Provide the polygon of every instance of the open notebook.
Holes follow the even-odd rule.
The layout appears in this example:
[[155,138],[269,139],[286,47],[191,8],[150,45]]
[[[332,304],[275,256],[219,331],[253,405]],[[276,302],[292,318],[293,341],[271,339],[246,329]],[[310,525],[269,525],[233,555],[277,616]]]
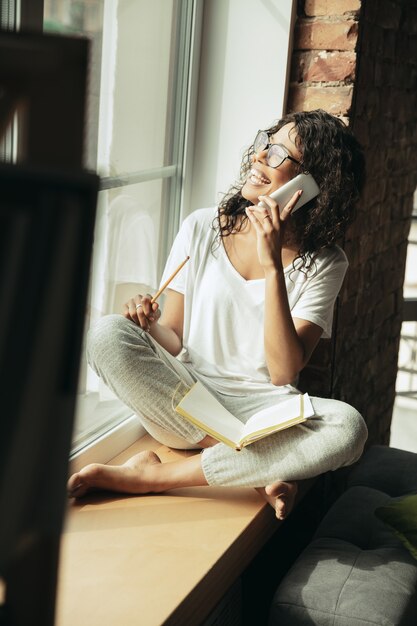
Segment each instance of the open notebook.
[[259,411],[252,415],[246,424],[242,423],[219,402],[200,382],[196,382],[177,405],[174,409],[181,415],[213,437],[238,451],[250,444],[273,433],[303,422],[315,414],[308,394],[301,394],[291,395],[288,400],[283,401],[274,406]]

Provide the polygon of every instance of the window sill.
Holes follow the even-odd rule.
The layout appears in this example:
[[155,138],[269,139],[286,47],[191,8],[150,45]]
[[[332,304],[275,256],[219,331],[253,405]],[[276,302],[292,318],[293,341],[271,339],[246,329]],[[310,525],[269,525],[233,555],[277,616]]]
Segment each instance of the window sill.
[[85,446],[78,452],[71,456],[69,472],[71,474],[76,472],[89,463],[107,463],[117,455],[121,453],[139,439],[144,436],[146,432],[138,416],[132,415],[118,424],[107,432],[95,439],[89,444]]
[[[110,494],[92,495],[77,503],[69,503],[66,525],[62,540],[56,615],[56,626],[72,626],[77,623],[92,626],[136,625],[157,626],[164,624],[198,624],[205,619],[279,526],[272,509],[253,488],[192,487],[174,490],[162,495],[120,497]],[[146,435],[114,459],[114,463],[122,463],[131,455],[144,449],[152,449],[160,455],[163,462],[173,461],[196,452],[169,449]]]

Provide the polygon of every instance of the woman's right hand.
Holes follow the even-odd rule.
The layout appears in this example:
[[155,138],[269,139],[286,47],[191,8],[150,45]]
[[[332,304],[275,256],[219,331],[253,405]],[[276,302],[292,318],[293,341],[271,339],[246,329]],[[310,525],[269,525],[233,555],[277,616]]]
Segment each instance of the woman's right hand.
[[124,304],[124,308],[123,315],[132,321],[147,332],[157,323],[161,315],[161,311],[157,302],[151,303],[152,296],[149,293],[144,296],[139,294],[134,297]]

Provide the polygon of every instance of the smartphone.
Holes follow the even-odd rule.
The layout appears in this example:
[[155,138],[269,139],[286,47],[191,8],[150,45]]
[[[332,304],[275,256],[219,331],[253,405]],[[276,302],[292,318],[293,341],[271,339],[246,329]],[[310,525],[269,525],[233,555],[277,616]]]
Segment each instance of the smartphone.
[[[316,182],[311,174],[301,173],[286,183],[280,188],[268,195],[278,203],[280,211],[284,208],[296,191],[302,189],[303,192],[293,209],[291,213],[293,213],[319,194],[320,190]],[[269,208],[266,204],[261,201],[258,206],[265,208]]]

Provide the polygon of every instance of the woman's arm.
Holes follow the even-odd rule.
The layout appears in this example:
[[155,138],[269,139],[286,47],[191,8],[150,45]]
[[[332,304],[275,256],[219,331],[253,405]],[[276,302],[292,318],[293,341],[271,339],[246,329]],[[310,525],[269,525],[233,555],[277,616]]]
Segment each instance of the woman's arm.
[[279,386],[291,383],[308,361],[323,332],[321,327],[309,321],[292,318],[289,305],[282,260],[282,239],[286,221],[299,197],[298,191],[280,213],[276,202],[268,197],[261,197],[268,208],[262,208],[258,206],[248,207],[246,211],[251,222],[257,232],[257,248],[259,260],[265,272],[265,286],[264,339],[266,360],[272,383]]
[[293,319],[290,311],[283,269],[274,270],[267,272],[265,276],[266,283],[265,304],[264,339],[266,360],[272,383],[279,386],[292,383],[308,361],[322,334],[322,328],[311,322],[300,319]]
[[165,298],[163,311],[159,322],[150,327],[149,334],[163,347],[174,356],[178,355],[182,348],[184,309],[184,295],[171,289],[167,289]]
[[124,315],[146,331],[164,348],[174,356],[178,355],[182,348],[183,325],[184,313],[184,295],[171,289],[167,289],[165,298],[164,307],[162,315],[157,302],[151,303],[151,295],[142,296],[139,294],[130,300],[125,305]]

